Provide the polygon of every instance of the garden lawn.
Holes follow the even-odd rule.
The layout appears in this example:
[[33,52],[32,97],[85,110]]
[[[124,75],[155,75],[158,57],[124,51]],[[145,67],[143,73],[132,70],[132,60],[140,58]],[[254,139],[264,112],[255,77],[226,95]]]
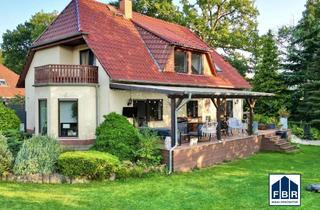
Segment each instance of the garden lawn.
[[[268,202],[268,173],[302,173],[302,209],[320,209],[320,193],[312,193],[304,190],[305,186],[311,183],[320,183],[320,147],[310,146],[302,146],[300,152],[293,154],[269,153],[260,153],[243,160],[238,160],[213,167],[182,174],[175,174],[171,176],[163,176],[157,175],[145,178],[111,182],[97,182],[89,184],[69,185],[52,185],[30,184],[0,183],[0,209],[6,209],[75,209],[190,209],[269,209]],[[288,209],[293,207],[274,207],[278,209]]]

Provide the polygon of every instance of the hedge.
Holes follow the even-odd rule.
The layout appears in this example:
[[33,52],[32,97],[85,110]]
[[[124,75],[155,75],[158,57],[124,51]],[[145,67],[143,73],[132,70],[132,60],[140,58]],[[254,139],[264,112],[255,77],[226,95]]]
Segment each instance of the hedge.
[[110,154],[102,152],[94,151],[77,151],[73,152],[68,152],[61,154],[58,160],[58,167],[60,172],[64,175],[72,178],[77,177],[84,177],[92,180],[95,179],[99,179],[110,178],[111,174],[115,172],[120,164],[120,162],[118,158]]
[[6,107],[0,100],[0,131],[6,131],[10,129],[19,129],[20,123],[20,121],[14,110],[12,110]]

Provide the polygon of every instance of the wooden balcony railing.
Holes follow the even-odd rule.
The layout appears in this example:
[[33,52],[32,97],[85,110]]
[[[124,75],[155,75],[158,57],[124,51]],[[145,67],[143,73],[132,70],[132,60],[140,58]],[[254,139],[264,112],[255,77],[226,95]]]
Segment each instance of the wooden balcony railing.
[[82,65],[65,65],[55,64],[46,65],[35,67],[35,85],[48,84],[98,84],[98,66]]

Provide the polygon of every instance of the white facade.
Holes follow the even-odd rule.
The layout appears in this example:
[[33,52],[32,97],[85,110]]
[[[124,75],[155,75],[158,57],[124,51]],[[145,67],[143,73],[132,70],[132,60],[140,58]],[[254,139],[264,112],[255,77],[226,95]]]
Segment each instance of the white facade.
[[[26,96],[27,129],[39,135],[39,116],[38,103],[40,99],[47,99],[47,127],[48,135],[58,137],[59,129],[59,112],[58,108],[59,100],[76,99],[78,102],[78,136],[71,139],[86,140],[95,138],[95,132],[96,126],[102,122],[104,118],[103,116],[111,112],[122,114],[123,107],[133,106],[129,102],[130,100],[149,99],[163,99],[163,120],[159,121],[152,121],[147,124],[151,127],[170,127],[170,103],[167,95],[163,94],[147,92],[112,90],[109,88],[110,81],[109,77],[97,59],[96,64],[98,67],[99,81],[99,85],[63,85],[65,84],[42,86],[34,86],[34,67],[50,64],[79,64],[79,51],[88,48],[85,44],[75,47],[65,47],[59,46],[36,51],[25,80]],[[210,116],[212,120],[216,119],[216,109],[210,99],[198,99],[198,114],[204,122],[206,117]],[[242,119],[243,111],[243,99],[233,99],[233,116],[238,119]],[[178,117],[186,116],[186,105],[178,112]]]

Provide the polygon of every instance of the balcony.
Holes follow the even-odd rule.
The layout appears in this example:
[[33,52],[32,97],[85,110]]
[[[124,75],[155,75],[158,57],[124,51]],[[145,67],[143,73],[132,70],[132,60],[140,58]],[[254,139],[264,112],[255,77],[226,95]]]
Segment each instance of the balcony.
[[82,65],[69,65],[52,64],[36,67],[35,68],[35,85],[61,84],[98,84],[98,66]]

